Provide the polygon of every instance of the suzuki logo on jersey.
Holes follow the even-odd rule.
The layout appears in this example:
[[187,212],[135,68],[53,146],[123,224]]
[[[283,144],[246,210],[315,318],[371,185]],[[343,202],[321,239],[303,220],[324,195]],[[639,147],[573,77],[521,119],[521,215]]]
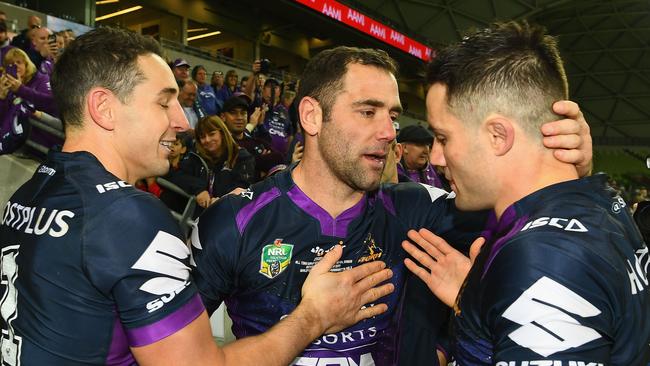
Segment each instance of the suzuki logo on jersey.
[[551,360],[533,360],[531,361],[501,361],[497,362],[495,366],[604,366],[603,363],[583,361],[573,361]]
[[175,236],[160,230],[144,252],[131,268],[150,272],[163,275],[151,278],[138,288],[142,291],[159,296],[145,305],[150,313],[161,308],[172,300],[178,294],[189,285],[190,268],[184,262],[189,259],[190,254],[189,249],[182,240]]
[[293,245],[291,244],[282,243],[282,239],[275,239],[274,243],[264,246],[262,250],[260,266],[259,272],[268,278],[273,279],[285,270],[289,266],[292,256]]
[[520,230],[525,231],[531,229],[544,226],[550,226],[565,230],[565,231],[580,232],[588,232],[588,230],[579,220],[575,219],[559,218],[542,217],[529,222]]
[[363,246],[367,249],[363,256],[358,259],[357,263],[364,263],[376,260],[382,258],[383,252],[381,248],[377,246],[375,241],[372,237],[372,233],[369,233],[364,241]]
[[120,180],[120,181],[111,182],[103,184],[99,184],[95,186],[99,193],[101,194],[111,190],[114,190],[122,188],[131,187],[131,185],[125,182]]
[[602,312],[581,296],[559,283],[547,277],[542,277],[529,288],[512,304],[505,311],[502,316],[522,326],[509,334],[508,337],[517,344],[531,350],[544,357],[572,348],[578,347],[602,337],[597,331],[581,324],[569,314],[574,314],[584,318],[595,317]]
[[650,258],[647,246],[637,250],[635,254],[635,262],[633,265],[629,259],[627,261],[628,268],[627,269],[630,281],[632,295],[635,295],[644,290],[649,285],[648,274],[648,267],[650,263]]

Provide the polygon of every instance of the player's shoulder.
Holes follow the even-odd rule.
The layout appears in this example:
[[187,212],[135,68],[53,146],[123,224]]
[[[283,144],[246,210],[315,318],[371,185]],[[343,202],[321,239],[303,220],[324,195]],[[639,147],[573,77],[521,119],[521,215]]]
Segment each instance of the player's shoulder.
[[414,209],[419,205],[428,206],[433,202],[443,202],[449,199],[453,199],[455,196],[453,192],[448,192],[443,189],[421,183],[413,182],[404,182],[396,184],[392,183],[381,184],[378,194],[383,200],[389,199],[396,207]]
[[218,231],[228,227],[236,228],[240,235],[256,215],[258,215],[263,208],[272,203],[284,193],[274,176],[252,185],[250,188],[238,194],[229,194],[222,197],[201,214],[198,225],[201,230]]

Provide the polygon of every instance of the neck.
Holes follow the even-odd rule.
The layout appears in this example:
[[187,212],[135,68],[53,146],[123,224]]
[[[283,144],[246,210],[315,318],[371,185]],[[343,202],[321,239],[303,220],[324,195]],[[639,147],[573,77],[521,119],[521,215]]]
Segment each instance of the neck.
[[[126,164],[119,156],[116,152],[111,139],[102,138],[96,135],[110,132],[84,130],[85,131],[69,131],[69,127],[66,133],[66,138],[62,150],[64,152],[80,152],[85,151],[95,156],[106,170],[120,179],[132,185],[139,179],[144,177],[134,176],[130,175]],[[97,142],[102,140],[102,144]]]
[[355,190],[337,178],[326,165],[322,160],[315,161],[307,158],[308,154],[304,157],[292,172],[293,179],[297,186],[313,201],[326,211],[334,218],[357,203],[361,200],[365,192]]
[[[533,193],[551,185],[576,179],[578,178],[577,170],[574,165],[559,162],[552,154],[552,150],[546,150],[543,154],[538,154],[536,159],[534,154],[524,155],[517,155],[520,157],[507,162],[500,168],[503,174],[499,175],[502,177],[501,191],[497,192],[497,200],[495,206],[495,213],[499,220],[505,210],[514,203]],[[521,156],[532,156],[522,161]]]

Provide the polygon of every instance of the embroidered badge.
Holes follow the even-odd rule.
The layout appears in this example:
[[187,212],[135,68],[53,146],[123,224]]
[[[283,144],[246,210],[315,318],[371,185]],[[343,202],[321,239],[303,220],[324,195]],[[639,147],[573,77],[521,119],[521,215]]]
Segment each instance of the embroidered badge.
[[282,239],[276,239],[274,243],[264,246],[262,250],[260,266],[260,273],[271,279],[276,277],[286,269],[290,263],[292,257],[293,245],[291,244],[282,243]]

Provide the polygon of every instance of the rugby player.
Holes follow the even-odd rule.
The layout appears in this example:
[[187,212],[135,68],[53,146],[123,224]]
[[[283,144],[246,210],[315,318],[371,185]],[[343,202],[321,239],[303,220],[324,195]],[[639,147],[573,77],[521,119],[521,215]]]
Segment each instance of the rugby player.
[[439,238],[425,230],[409,233],[410,237],[426,249],[426,253],[405,241],[404,247],[424,268],[409,260],[406,265],[425,282],[434,293],[454,308],[452,353],[456,365],[469,366],[579,365],[616,366],[647,365],[650,359],[650,293],[647,288],[648,250],[623,200],[608,188],[605,174],[581,178],[573,165],[555,160],[552,151],[543,146],[538,131],[540,123],[554,116],[550,107],[555,101],[568,98],[568,84],[555,38],[546,34],[543,28],[523,22],[507,22],[467,35],[462,42],[441,50],[428,68],[429,87],[426,99],[429,121],[436,135],[432,162],[443,167],[455,193],[457,207],[467,210],[492,209],[494,215],[484,235],[487,240],[481,249],[478,240],[472,250],[473,264]]

